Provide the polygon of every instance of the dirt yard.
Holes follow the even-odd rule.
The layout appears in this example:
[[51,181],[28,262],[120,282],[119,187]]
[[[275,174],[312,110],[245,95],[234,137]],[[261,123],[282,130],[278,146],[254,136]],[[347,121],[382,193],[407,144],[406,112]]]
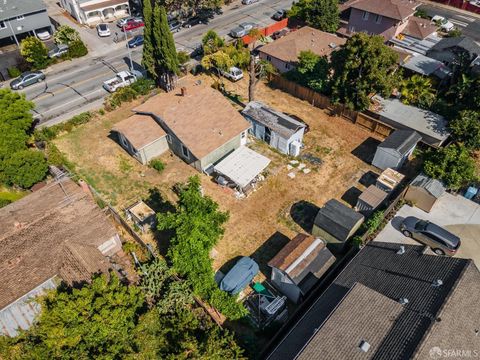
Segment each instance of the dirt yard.
[[[331,198],[343,199],[352,204],[364,186],[358,182],[373,168],[364,160],[373,156],[377,140],[371,138],[372,134],[341,118],[329,117],[321,110],[278,90],[274,90],[264,84],[259,84],[256,93],[256,98],[276,109],[299,117],[311,127],[304,140],[306,146],[302,153],[321,159],[321,166],[305,160],[299,160],[312,172],[305,174],[296,166],[287,170],[290,159],[272,150],[262,143],[254,142],[249,146],[272,159],[267,178],[258,190],[245,199],[239,200],[234,197],[231,191],[221,188],[212,182],[209,177],[202,175],[202,184],[205,192],[220,204],[221,208],[230,212],[230,219],[226,226],[225,235],[216,247],[215,267],[218,268],[238,256],[250,255],[260,262],[262,270],[266,269],[266,263],[297,231],[309,231],[318,208]],[[113,125],[126,117],[138,102],[129,104],[116,111],[100,116],[56,140],[57,145],[77,167],[77,172],[99,191],[106,200],[119,210],[139,199],[148,197],[150,189],[157,188],[167,200],[176,201],[171,188],[175,183],[187,181],[188,177],[199,173],[174,156],[166,153],[161,159],[167,165],[161,175],[154,170],[142,165],[128,155],[116,142],[109,132]],[[247,95],[247,79],[234,83],[225,80],[225,89],[240,96],[236,99],[244,102]],[[286,176],[290,171],[296,174],[294,180]],[[212,82],[205,75],[201,81]]]

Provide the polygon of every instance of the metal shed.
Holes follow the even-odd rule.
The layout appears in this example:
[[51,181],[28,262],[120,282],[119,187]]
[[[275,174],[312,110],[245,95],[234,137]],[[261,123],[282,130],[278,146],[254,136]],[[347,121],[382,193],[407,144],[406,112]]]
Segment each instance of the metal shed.
[[371,164],[383,170],[387,168],[399,169],[413,152],[417,144],[422,138],[417,132],[410,130],[396,130],[379,145],[378,146],[373,160]]
[[388,195],[386,192],[379,188],[374,185],[370,185],[359,197],[355,209],[364,215],[367,216],[377,209],[385,200]]
[[411,201],[415,206],[427,212],[429,212],[435,204],[438,199],[445,193],[445,187],[442,182],[436,179],[430,178],[423,174],[420,174],[411,182],[407,191],[405,195],[405,200]]

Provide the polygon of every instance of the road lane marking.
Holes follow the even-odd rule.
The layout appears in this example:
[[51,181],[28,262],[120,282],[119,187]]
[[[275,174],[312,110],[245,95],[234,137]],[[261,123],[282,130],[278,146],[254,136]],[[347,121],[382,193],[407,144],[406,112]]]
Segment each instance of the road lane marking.
[[469,24],[465,22],[460,21],[453,19],[449,19],[450,22],[461,27],[467,27]]
[[[89,99],[86,100],[83,98],[76,98],[66,102],[62,103],[62,104],[52,108],[50,108],[46,110],[39,113],[43,118],[45,114],[63,107],[72,103],[76,102],[80,100],[85,100],[88,104],[88,102],[92,100],[93,99],[87,100]],[[104,91],[103,88],[102,89],[98,89],[84,95],[85,98],[100,91]]]
[[477,19],[469,17],[468,16],[460,15],[455,15],[459,18],[461,18],[469,22],[473,22]]

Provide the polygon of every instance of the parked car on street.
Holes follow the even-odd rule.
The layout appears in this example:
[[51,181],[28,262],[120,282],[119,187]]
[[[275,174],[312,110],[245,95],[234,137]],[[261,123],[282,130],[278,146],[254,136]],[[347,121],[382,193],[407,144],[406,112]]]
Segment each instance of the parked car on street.
[[120,28],[127,24],[130,21],[134,20],[134,17],[130,16],[126,17],[125,17],[117,21],[116,25]]
[[282,9],[277,11],[272,15],[272,19],[278,21],[282,20],[282,19],[286,18],[287,14],[287,10]]
[[182,25],[185,28],[191,28],[191,27],[199,24],[203,24],[208,22],[208,18],[206,19],[203,18],[198,15],[197,15],[183,22]]
[[236,67],[230,67],[228,71],[221,71],[222,76],[223,76],[235,82],[243,78],[243,74],[242,70]]
[[244,22],[246,23],[242,23],[237,27],[235,28],[230,31],[229,35],[234,38],[239,38],[244,36],[248,34],[250,30],[258,26],[254,23],[248,22]]
[[142,77],[141,73],[137,71],[122,71],[117,73],[115,77],[104,82],[103,85],[104,89],[111,93],[112,93],[121,88],[132,84],[138,79]]
[[143,20],[135,19],[130,21],[125,25],[123,26],[121,30],[124,31],[130,31],[139,28],[144,27],[144,23]]
[[275,31],[271,36],[272,39],[275,40],[276,40],[288,34],[289,31],[286,29],[282,29],[284,30]]
[[449,32],[454,29],[454,24],[446,19],[445,17],[439,15],[435,15],[432,19],[432,23],[433,22],[438,25],[441,29],[447,32]]
[[260,0],[242,0],[242,4],[247,5],[249,5],[257,2]]
[[134,37],[127,42],[127,46],[130,48],[135,48],[135,47],[143,45],[144,41],[144,39],[143,35],[138,35]]
[[23,73],[17,78],[10,82],[10,85],[11,89],[15,90],[19,90],[23,89],[23,88],[42,81],[45,79],[45,75],[40,71],[29,71]]
[[59,45],[55,45],[52,49],[48,51],[48,56],[51,58],[59,57],[67,53],[69,48],[68,45],[64,44],[57,44]]
[[169,28],[172,33],[179,32],[181,28],[182,24],[177,20],[172,20],[174,21],[169,22]]
[[101,37],[107,37],[111,35],[111,32],[108,26],[109,25],[105,23],[101,23],[96,26],[98,36]]
[[446,255],[451,256],[455,255],[460,246],[461,242],[460,238],[443,228],[429,221],[419,219],[410,215],[409,217],[405,218],[400,227],[401,231],[405,236],[410,237],[425,245],[430,247],[437,255]]

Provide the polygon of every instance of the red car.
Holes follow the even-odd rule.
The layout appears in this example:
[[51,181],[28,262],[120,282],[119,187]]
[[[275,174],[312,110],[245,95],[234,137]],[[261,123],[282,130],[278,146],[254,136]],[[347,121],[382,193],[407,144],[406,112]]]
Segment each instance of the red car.
[[122,31],[130,31],[144,26],[144,22],[143,21],[133,20],[131,21],[129,21],[126,25],[122,27]]

